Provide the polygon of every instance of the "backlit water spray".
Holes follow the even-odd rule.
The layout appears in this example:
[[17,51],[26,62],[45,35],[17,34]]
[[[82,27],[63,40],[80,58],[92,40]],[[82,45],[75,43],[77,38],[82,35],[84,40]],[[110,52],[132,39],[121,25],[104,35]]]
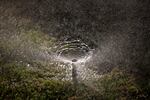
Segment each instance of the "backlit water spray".
[[74,41],[69,41],[61,42],[61,43],[57,45],[56,49],[55,60],[59,62],[61,62],[68,65],[67,72],[68,70],[65,80],[70,80],[75,84],[79,83],[77,82],[82,82],[84,81],[86,83],[90,83],[88,82],[94,79],[99,77],[99,75],[95,74],[97,73],[87,67],[86,64],[86,63],[90,63],[91,60],[93,55],[94,49],[91,49],[88,45],[84,43],[80,40],[72,40]]

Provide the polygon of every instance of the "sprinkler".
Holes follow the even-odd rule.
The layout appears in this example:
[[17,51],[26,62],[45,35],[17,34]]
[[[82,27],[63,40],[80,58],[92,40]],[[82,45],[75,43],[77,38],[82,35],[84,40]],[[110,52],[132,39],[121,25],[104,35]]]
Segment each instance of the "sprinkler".
[[72,62],[77,62],[77,59],[73,59]]
[[78,59],[73,59],[72,62],[72,79],[74,86],[75,92],[77,89],[77,85],[78,83],[77,78],[76,65],[73,63],[78,61],[76,60]]

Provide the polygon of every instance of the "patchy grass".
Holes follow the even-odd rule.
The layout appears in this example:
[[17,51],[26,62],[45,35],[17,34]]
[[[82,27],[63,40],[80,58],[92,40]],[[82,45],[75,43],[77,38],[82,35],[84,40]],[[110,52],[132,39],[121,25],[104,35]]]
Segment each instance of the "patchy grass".
[[106,100],[113,100],[117,99],[122,100],[130,100],[128,99],[134,100],[138,100],[145,99],[146,97],[142,90],[135,82],[134,78],[130,75],[125,74],[124,72],[120,70],[115,68],[112,72],[105,75],[97,81],[95,81],[93,85],[95,87],[93,88],[82,83],[78,83],[75,87],[73,83],[69,81],[55,80],[52,78],[57,74],[57,70],[55,74],[54,69],[50,70],[49,71],[50,74],[53,73],[53,75],[49,76],[44,75],[44,71],[38,72],[40,71],[29,70],[26,65],[27,64],[19,64],[15,62],[13,63],[5,64],[0,66],[0,96],[1,94],[0,99],[5,100],[11,99],[16,100],[48,100],[46,99],[55,100]]
[[97,86],[101,92],[102,96],[103,96],[104,100],[115,100],[116,98],[120,100],[138,100],[145,99],[146,97],[146,96],[142,91],[142,90],[138,84],[136,84],[135,79],[131,74],[125,73],[125,72],[120,70],[116,68],[114,68],[111,73],[105,75],[97,82]]
[[0,66],[1,70],[0,75],[0,95],[1,95],[0,99],[4,100],[11,99],[23,100],[34,99],[42,100],[49,99],[54,100],[58,99],[65,100],[69,97],[72,96],[74,91],[71,89],[73,89],[72,86],[73,86],[70,82],[53,80],[51,79],[45,79],[45,76],[42,74],[37,72],[33,72],[33,71],[27,69],[25,65],[20,65],[13,63],[9,64],[2,65]]

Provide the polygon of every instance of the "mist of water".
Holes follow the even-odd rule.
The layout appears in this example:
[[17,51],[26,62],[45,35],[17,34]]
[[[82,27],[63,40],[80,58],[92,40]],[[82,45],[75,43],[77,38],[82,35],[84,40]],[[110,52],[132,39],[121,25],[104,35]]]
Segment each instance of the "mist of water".
[[68,65],[67,71],[68,71],[66,76],[68,76],[64,79],[68,80],[72,80],[73,82],[77,82],[93,80],[94,79],[100,77],[100,75],[97,75],[96,72],[88,68],[88,66],[86,66],[86,63],[90,63],[92,58],[94,54],[92,53],[94,53],[94,49],[92,49],[85,43],[84,43],[80,40],[75,40],[71,41],[66,41],[62,42],[61,40],[60,46],[59,44],[56,48],[56,51],[54,55],[55,55],[54,57],[55,61],[60,62],[61,62]]

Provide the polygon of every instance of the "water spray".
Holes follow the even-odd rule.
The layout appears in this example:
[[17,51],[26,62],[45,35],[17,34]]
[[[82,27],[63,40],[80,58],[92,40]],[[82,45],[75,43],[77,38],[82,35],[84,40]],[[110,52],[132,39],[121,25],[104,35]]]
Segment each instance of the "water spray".
[[92,59],[93,53],[93,49],[89,49],[91,48],[86,44],[81,41],[77,40],[78,41],[73,40],[75,41],[69,41],[61,42],[60,45],[57,46],[56,51],[56,55],[55,59],[59,62],[64,62],[62,63],[69,65],[65,67],[68,69],[66,70],[68,74],[67,75],[66,80],[71,80],[76,88],[77,85],[79,81],[80,82],[84,80],[93,79],[90,77],[94,77],[96,76],[95,73],[86,66],[84,65],[87,63]]

